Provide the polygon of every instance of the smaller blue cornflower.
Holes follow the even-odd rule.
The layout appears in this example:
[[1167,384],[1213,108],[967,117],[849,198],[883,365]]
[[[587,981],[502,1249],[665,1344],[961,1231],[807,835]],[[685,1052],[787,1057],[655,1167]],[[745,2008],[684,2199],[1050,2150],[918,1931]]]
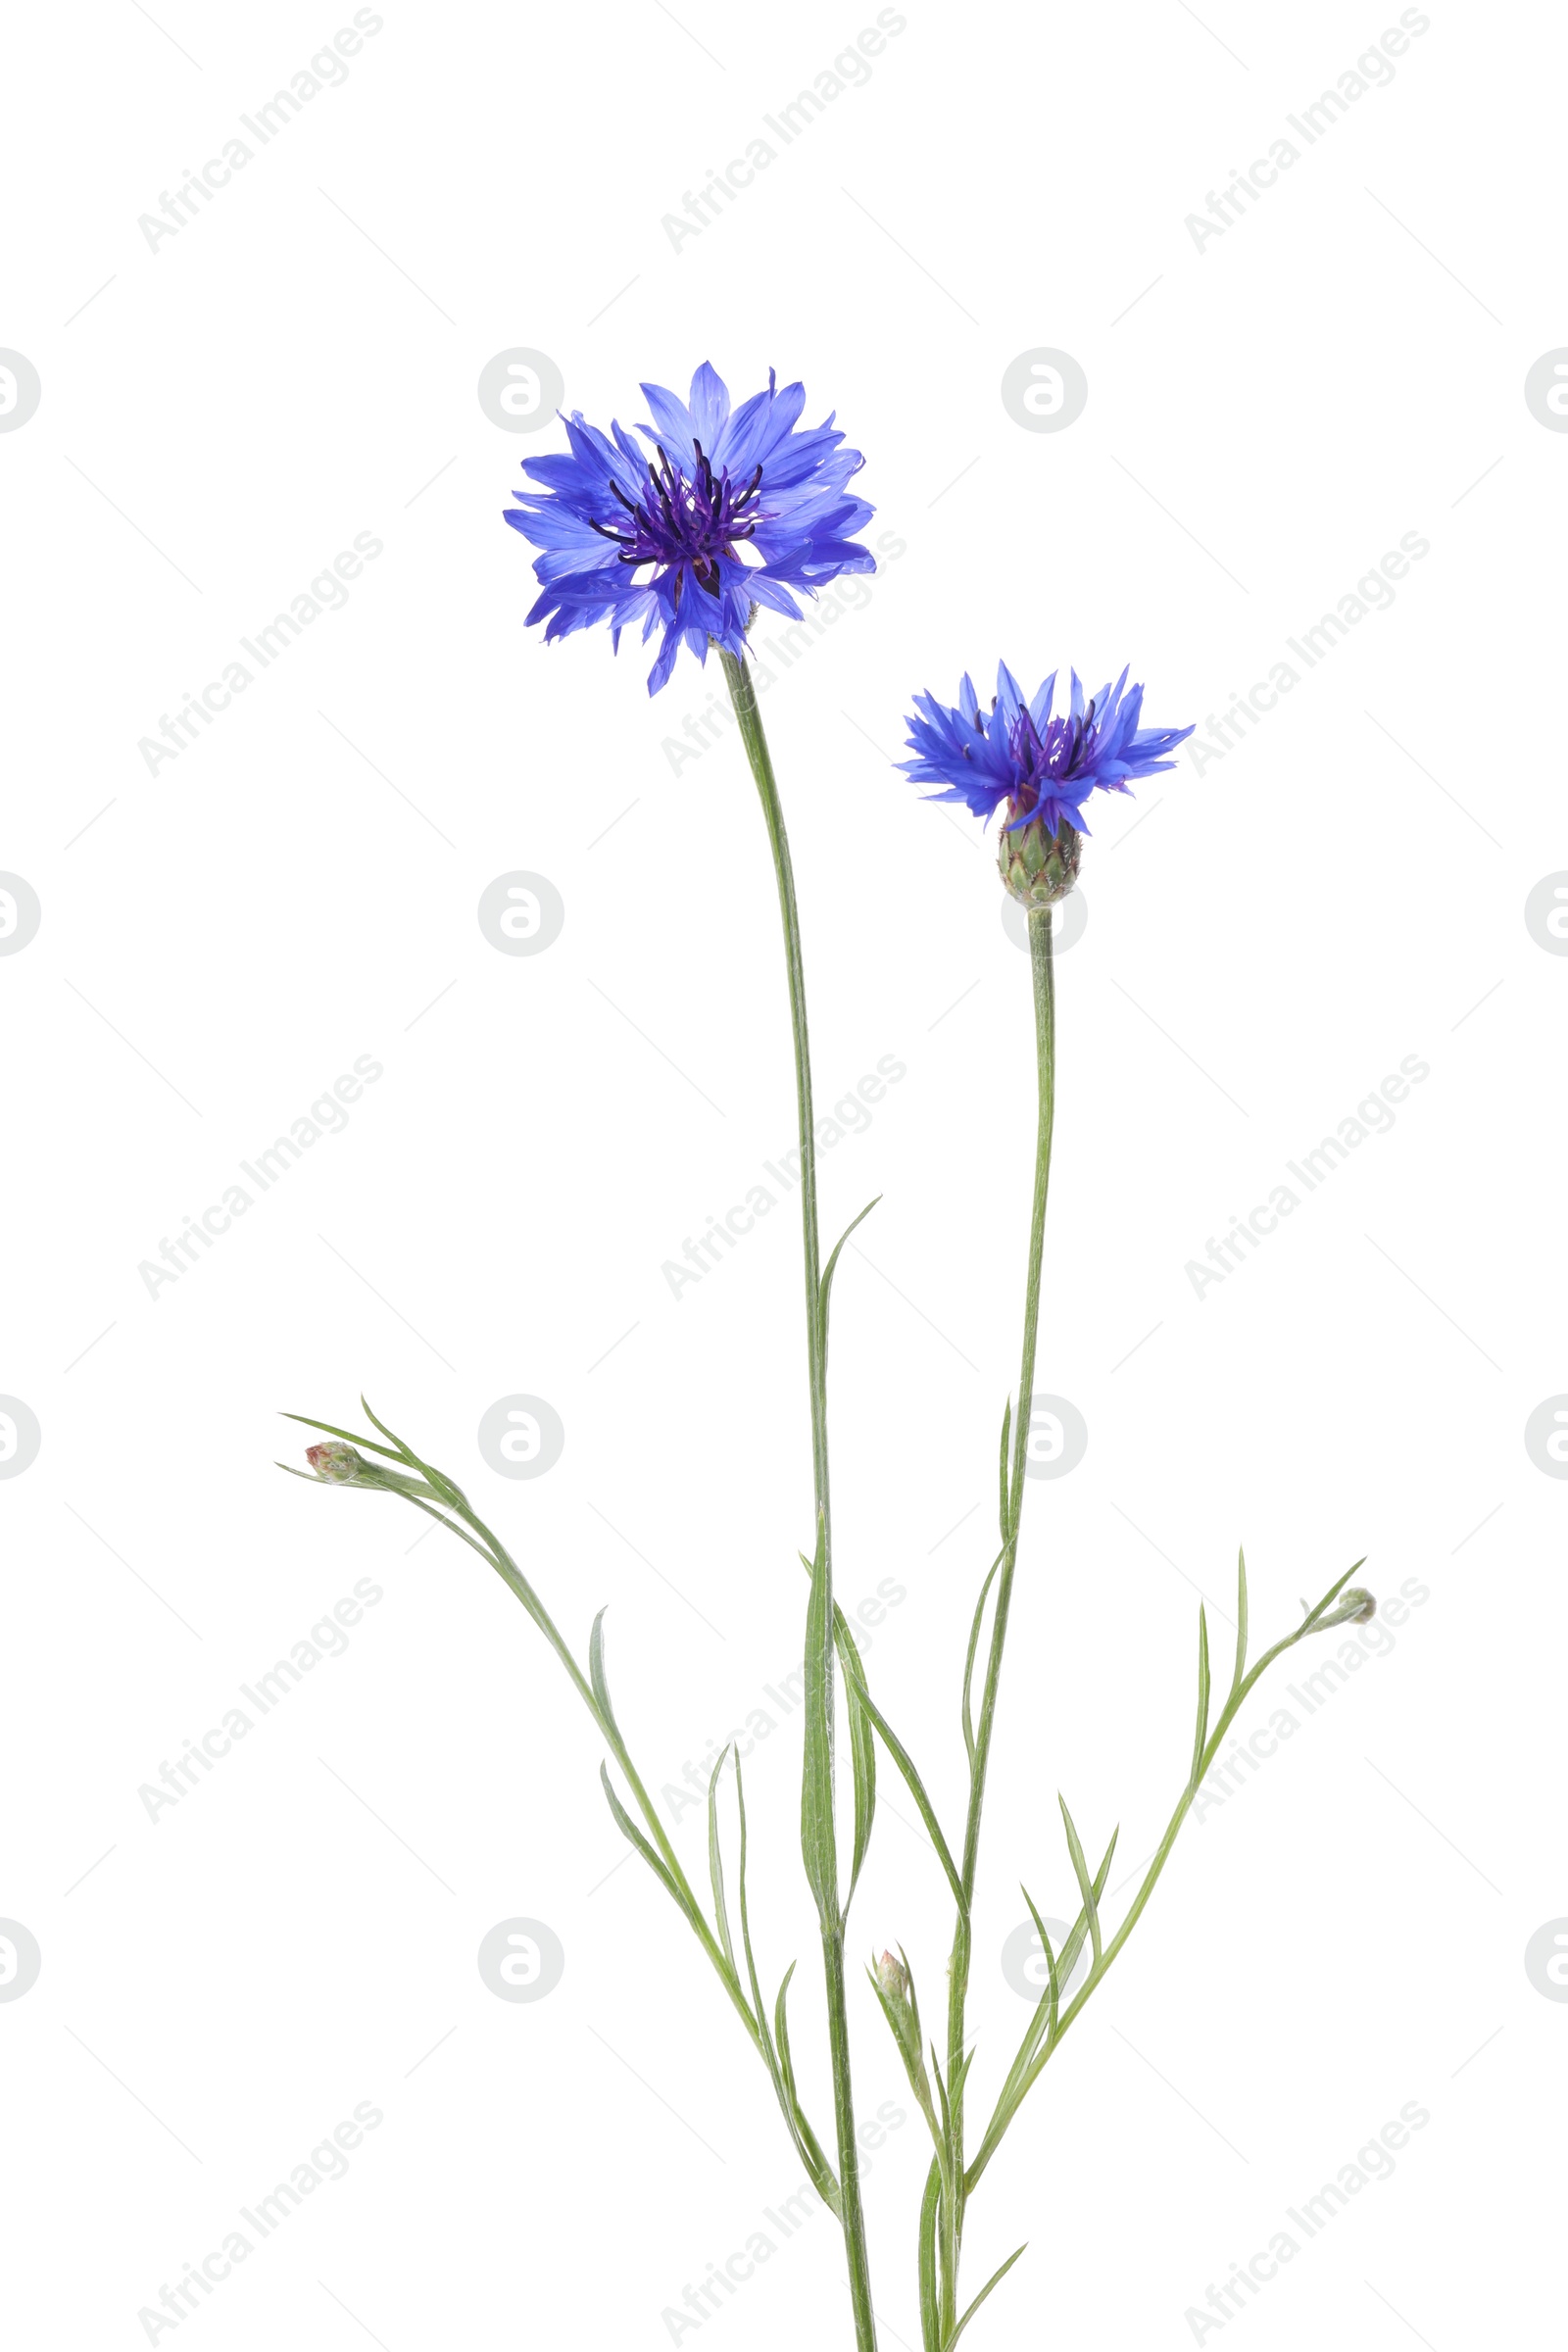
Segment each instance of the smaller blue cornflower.
[[1094,790],[1128,792],[1131,781],[1174,766],[1167,757],[1194,729],[1140,729],[1143,685],[1126,690],[1128,672],[1089,700],[1073,671],[1067,711],[1054,714],[1055,672],[1027,700],[1005,664],[1000,663],[996,696],[984,710],[969,675],[963,675],[957,708],[941,705],[929,693],[915,696],[915,711],[906,720],[913,759],[898,763],[912,780],[944,787],[926,798],[961,803],[985,820],[1004,810],[998,859],[1008,890],[1026,906],[1043,906],[1067,894],[1078,872],[1080,837],[1088,832],[1083,807]]

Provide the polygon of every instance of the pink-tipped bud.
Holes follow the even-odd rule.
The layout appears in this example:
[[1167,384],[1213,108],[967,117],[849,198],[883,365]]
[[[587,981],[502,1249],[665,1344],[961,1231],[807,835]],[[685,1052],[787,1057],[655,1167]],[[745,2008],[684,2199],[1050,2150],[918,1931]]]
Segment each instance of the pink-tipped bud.
[[352,1483],[364,1476],[368,1467],[356,1447],[347,1443],[337,1440],[312,1445],[306,1450],[306,1457],[317,1477],[329,1483]]
[[905,1999],[907,1995],[909,1984],[908,1973],[902,1961],[885,1948],[876,1967],[877,1981],[883,1992],[891,1999]]

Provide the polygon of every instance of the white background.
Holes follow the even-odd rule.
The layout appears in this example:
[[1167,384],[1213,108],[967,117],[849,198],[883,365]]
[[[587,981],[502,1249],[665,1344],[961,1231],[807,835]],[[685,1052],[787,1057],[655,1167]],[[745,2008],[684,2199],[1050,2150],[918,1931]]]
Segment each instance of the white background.
[[[1565,865],[1557,697],[1565,441],[1522,396],[1540,355],[1564,343],[1558,163],[1563,31],[1544,11],[1442,7],[1377,87],[1200,249],[1186,225],[1398,12],[1349,4],[1021,10],[909,4],[864,85],[847,90],[702,234],[673,247],[662,221],[867,26],[875,11],[813,0],[785,17],[653,0],[552,14],[388,4],[340,86],[324,90],[176,234],[150,247],[139,220],[351,14],[285,1],[34,12],[12,25],[1,341],[38,369],[43,397],[0,456],[10,678],[1,865],[42,906],[37,938],[1,964],[11,1204],[0,1388],[37,1415],[42,1445],[4,1484],[5,1913],[36,1936],[42,1972],[4,2006],[8,2294],[19,2344],[109,2347],[361,2101],[385,2119],[357,2153],[176,2329],[181,2346],[663,2345],[662,2316],[799,2184],[761,2070],[688,1936],[608,1819],[591,1725],[517,1606],[471,1557],[391,1502],[304,1490],[281,1406],[354,1422],[363,1389],[473,1492],[582,1647],[609,1604],[623,1723],[656,1786],[742,1723],[798,1656],[810,1524],[794,1210],[675,1299],[661,1273],[789,1144],[794,1122],[772,877],[754,793],[732,734],[676,774],[671,740],[717,674],[685,658],[655,704],[643,655],[583,636],[546,653],[526,548],[500,524],[524,456],[479,408],[480,368],[530,346],[557,362],[570,407],[626,420],[710,357],[739,400],[774,366],[865,451],[864,493],[905,547],[764,702],[796,847],[821,1108],[891,1055],[907,1075],[826,1154],[829,1240],[877,1192],[838,1285],[832,1385],[841,1597],[903,1594],[867,1654],[956,1837],[963,1637],[989,1556],[1001,1406],[1014,1377],[1032,1120],[1027,968],[976,824],[922,805],[891,766],[914,688],[1074,661],[1093,687],[1127,660],[1157,724],[1216,715],[1413,532],[1430,544],[1388,609],[1369,613],[1240,746],[1098,820],[1084,873],[1088,931],[1059,961],[1060,1105],[1039,1386],[1073,1399],[1090,1429],[1084,1461],[1030,1489],[975,1931],[973,2112],[982,2119],[1027,2013],[999,1965],[1025,1881],[1045,1912],[1071,1907],[1055,1789],[1096,1850],[1120,1822],[1128,1872],[1151,1850],[1187,1767],[1199,1589],[1222,1652],[1245,1540],[1260,1641],[1364,1551],[1379,1593],[1427,1593],[1373,1658],[1222,1806],[1188,1825],[1155,1902],[988,2174],[969,2216],[970,2285],[1029,2238],[970,2340],[1185,2345],[1210,2284],[1412,2101],[1429,2112],[1390,2178],[1373,2183],[1204,2342],[1435,2351],[1531,2339],[1555,2303],[1564,2013],[1524,1971],[1542,1924],[1568,1912],[1559,1805],[1564,1489],[1522,1443],[1538,1403],[1563,1390],[1558,1153],[1566,963],[1532,938],[1524,903]],[[755,1919],[769,1986],[794,1955],[796,2046],[814,2114],[827,2123],[812,1922],[798,1859],[797,1740],[783,1718],[750,1762]],[[841,2255],[820,2211],[683,2344],[849,2343]],[[851,1923],[856,1958],[902,1939],[930,2018],[950,1932],[939,1874],[896,1780]],[[327,1136],[199,1260],[152,1297],[139,1269],[361,1055],[384,1072]],[[1431,1068],[1400,1107],[1239,1270],[1199,1298],[1184,1266],[1415,1055]],[[137,751],[361,532],[383,546],[333,611],[155,775]],[[176,1806],[137,1796],[362,1578],[383,1597]],[[866,2191],[885,2345],[916,2342],[914,2210],[925,2169],[912,2116],[876,2156]],[[477,901],[495,875],[548,875],[566,922],[546,954],[504,957],[480,935]],[[481,1936],[513,1916],[553,1928],[566,1970],[548,1999],[509,2004],[480,1980]],[[1003,408],[1003,369],[1042,346],[1072,354],[1090,402],[1059,433],[1021,430]],[[510,1483],[475,1448],[498,1397],[548,1399],[565,1429],[559,1464]],[[855,1978],[858,2084],[910,2111],[868,1988]]]

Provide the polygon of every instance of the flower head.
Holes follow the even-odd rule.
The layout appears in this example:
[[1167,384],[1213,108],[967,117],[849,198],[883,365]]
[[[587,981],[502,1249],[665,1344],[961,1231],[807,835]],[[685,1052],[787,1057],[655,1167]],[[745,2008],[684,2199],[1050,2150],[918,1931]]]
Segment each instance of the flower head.
[[543,590],[526,618],[546,621],[546,642],[608,621],[616,647],[622,628],[640,622],[644,642],[662,625],[663,633],[649,679],[650,695],[666,683],[682,643],[705,662],[710,640],[740,658],[755,605],[801,618],[792,589],[809,594],[844,572],[874,570],[874,557],[851,537],[874,510],[845,488],[864,461],[828,419],[815,428],[796,429],[806,402],[802,383],[759,392],[732,412],[727,388],[706,362],[693,376],[689,402],[655,384],[641,386],[655,422],[636,426],[649,451],[613,420],[609,436],[575,413],[564,421],[570,450],[523,464],[531,484],[503,517],[536,548],[535,570]]
[[1167,757],[1194,729],[1140,729],[1144,687],[1125,688],[1128,672],[1088,701],[1074,671],[1066,711],[1054,714],[1055,672],[1027,700],[1004,663],[1000,663],[997,690],[989,710],[983,710],[970,677],[962,677],[957,708],[942,706],[929,694],[915,696],[915,712],[906,722],[912,759],[899,763],[910,779],[944,787],[926,798],[962,803],[985,820],[1004,808],[1005,831],[1040,823],[1043,834],[1054,838],[1064,825],[1085,834],[1084,804],[1094,789],[1127,792],[1132,779],[1166,770],[1175,763]]

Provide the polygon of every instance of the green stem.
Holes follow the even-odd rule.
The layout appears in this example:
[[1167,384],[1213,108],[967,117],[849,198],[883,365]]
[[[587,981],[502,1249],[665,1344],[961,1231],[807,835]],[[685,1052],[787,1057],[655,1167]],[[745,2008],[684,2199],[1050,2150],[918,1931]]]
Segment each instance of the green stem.
[[[799,1138],[812,1465],[819,1574],[824,1580],[820,1687],[824,1695],[829,1757],[834,1726],[834,1657],[825,1350],[816,1183],[814,1122],[804,970],[797,901],[783,813],[752,678],[744,662],[720,648],[719,658],[762,808],[773,858],[784,939],[794,1051]],[[876,2340],[854,2113],[842,1916],[836,1904],[822,1919],[823,1958],[838,2147],[841,2210],[858,2352],[875,2352]]]
[[957,1913],[950,1973],[947,2067],[951,2105],[951,2195],[943,2195],[941,2218],[940,2341],[946,2346],[957,2323],[957,2291],[965,2185],[963,2154],[963,2064],[965,2005],[971,1954],[970,1916],[977,1870],[983,1803],[1019,1538],[1030,1425],[1054,1104],[1054,1000],[1052,912],[1049,906],[1028,912],[1038,1080],[1036,1153],[1019,1386],[1014,1411],[1011,1463],[1003,1550],[979,1721],[975,1736],[961,1874],[966,1908]]

